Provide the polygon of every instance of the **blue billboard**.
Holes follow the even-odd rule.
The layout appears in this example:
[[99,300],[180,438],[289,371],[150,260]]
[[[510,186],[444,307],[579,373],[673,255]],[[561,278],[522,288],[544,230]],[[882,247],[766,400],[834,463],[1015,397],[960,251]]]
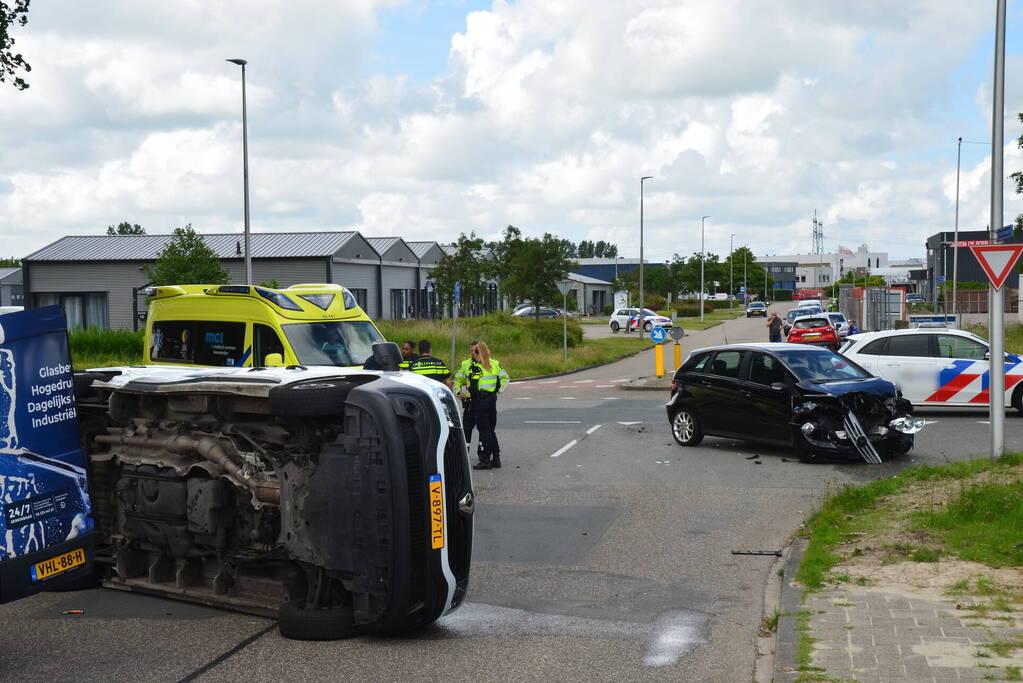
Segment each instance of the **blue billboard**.
[[64,313],[60,307],[53,306],[0,315],[0,602],[6,602],[65,582],[88,571],[92,556],[93,521],[84,455],[80,448],[73,376]]

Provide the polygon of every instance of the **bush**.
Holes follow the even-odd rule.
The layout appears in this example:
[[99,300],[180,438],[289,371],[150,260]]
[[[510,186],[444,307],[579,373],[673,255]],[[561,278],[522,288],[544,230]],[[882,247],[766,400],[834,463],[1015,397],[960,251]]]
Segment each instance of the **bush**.
[[647,293],[644,297],[643,306],[655,311],[659,309],[663,309],[667,307],[667,302],[665,297],[660,295]]
[[773,289],[772,292],[772,301],[792,301],[792,290],[780,289]]
[[92,328],[70,331],[68,336],[71,355],[76,367],[127,364],[137,364],[142,362],[144,332],[120,329],[108,330]]
[[[695,317],[699,316],[700,312],[699,302],[696,300],[684,300],[675,303],[673,307],[679,317]],[[703,302],[705,314],[713,312],[715,309],[713,303],[709,301]]]
[[603,314],[606,316],[610,317],[610,316],[613,312],[614,308],[612,304],[608,304],[604,306],[603,310]]

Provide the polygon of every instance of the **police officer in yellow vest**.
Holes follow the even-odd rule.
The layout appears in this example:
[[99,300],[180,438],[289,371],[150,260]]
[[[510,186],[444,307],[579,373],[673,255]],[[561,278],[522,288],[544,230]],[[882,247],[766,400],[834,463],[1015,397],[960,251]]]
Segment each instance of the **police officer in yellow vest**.
[[432,351],[431,344],[428,340],[424,339],[418,343],[419,357],[412,362],[409,369],[413,372],[430,378],[445,384],[450,375],[450,371],[444,362],[438,358],[432,356]]
[[[473,469],[489,469],[501,467],[500,448],[495,432],[496,422],[496,406],[497,394],[503,391],[511,379],[496,359],[491,358],[486,342],[478,341],[472,347],[470,360],[463,362],[455,378],[455,390],[460,397],[469,396],[471,403],[471,416],[480,435],[479,461]],[[465,423],[466,441],[470,441],[472,425]]]

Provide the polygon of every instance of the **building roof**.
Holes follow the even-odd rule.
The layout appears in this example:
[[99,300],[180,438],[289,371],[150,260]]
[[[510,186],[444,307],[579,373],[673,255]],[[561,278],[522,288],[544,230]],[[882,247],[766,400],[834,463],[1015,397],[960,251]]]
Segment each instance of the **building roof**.
[[441,246],[433,241],[406,241],[406,243],[416,256],[417,258],[422,259],[434,245]]
[[[21,269],[19,268],[0,268],[0,282],[12,275],[19,273]],[[13,279],[20,283],[21,279],[22,278],[18,277]]]
[[365,237],[366,240],[377,253],[382,256],[398,242],[401,241],[401,237]]
[[[155,260],[160,252],[173,236],[168,234],[146,235],[88,235],[66,236],[24,258],[28,261],[136,261]],[[353,231],[252,233],[250,237],[253,258],[281,258],[326,257],[334,254],[357,233]],[[201,233],[207,244],[221,259],[242,257],[239,246],[245,238],[241,233]]]
[[613,283],[603,280],[575,273],[568,273],[567,279],[574,282],[578,282],[583,284],[612,286]]

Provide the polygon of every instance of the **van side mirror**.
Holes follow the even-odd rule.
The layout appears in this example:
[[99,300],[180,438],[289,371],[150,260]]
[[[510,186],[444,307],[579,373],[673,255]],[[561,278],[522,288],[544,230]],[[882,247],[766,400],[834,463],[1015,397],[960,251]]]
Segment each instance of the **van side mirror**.
[[372,343],[372,356],[379,369],[385,371],[399,371],[399,364],[402,360],[401,352],[397,344],[393,342],[381,341],[377,341]]
[[284,367],[284,360],[282,354],[278,353],[271,353],[264,356],[263,367]]

